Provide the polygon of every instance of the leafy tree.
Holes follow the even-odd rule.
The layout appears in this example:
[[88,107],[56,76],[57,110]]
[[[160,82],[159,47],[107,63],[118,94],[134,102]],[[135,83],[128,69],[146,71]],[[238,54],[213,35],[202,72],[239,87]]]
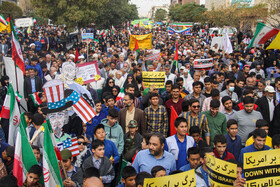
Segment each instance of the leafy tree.
[[274,27],[280,27],[280,1],[278,0],[266,0],[266,4],[268,9],[268,17],[267,22]]
[[129,4],[127,0],[109,0],[105,6],[99,11],[98,15],[95,20],[96,25],[101,28],[109,28],[113,25],[120,25],[124,22],[136,19],[138,18],[138,13],[136,5],[132,4]]
[[256,23],[258,19],[266,19],[267,15],[267,9],[266,9],[264,4],[259,4],[252,7],[242,6],[238,5],[234,5],[227,8],[223,8],[206,12],[205,15],[209,24],[215,26],[221,27],[227,25],[227,26],[231,26],[239,28],[243,26],[245,24],[252,26]]
[[160,21],[165,21],[167,16],[167,11],[164,9],[160,9],[162,8],[158,9],[157,9],[155,13],[155,18],[154,16],[155,21],[159,22]]
[[35,9],[36,13],[38,16],[51,19],[55,24],[63,25],[64,23],[67,27],[69,31],[78,26],[78,28],[84,27],[91,23],[95,21],[100,11],[103,7],[109,0],[31,0],[32,4]]
[[204,13],[207,9],[203,6],[205,5],[198,5],[194,3],[187,3],[183,5],[176,4],[175,6],[171,6],[169,10],[169,15],[171,20],[175,21],[188,22],[200,22],[204,21]]
[[23,13],[20,7],[17,6],[16,3],[8,2],[4,1],[6,2],[2,2],[1,11],[0,9],[1,15],[2,13],[4,17],[12,16],[10,17],[14,18],[18,18],[22,17]]

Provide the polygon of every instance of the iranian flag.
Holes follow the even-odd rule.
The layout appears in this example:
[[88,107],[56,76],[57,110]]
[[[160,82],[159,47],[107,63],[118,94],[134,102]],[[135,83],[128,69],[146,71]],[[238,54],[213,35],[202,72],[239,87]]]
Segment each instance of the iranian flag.
[[124,98],[125,94],[124,92],[124,88],[121,88],[121,89],[118,95],[117,96],[116,101],[120,100],[120,99]]
[[102,34],[103,39],[105,39],[108,32],[108,29],[103,32],[102,32],[101,36]]
[[140,53],[140,50],[136,36],[135,37],[135,48],[134,49],[136,53],[136,61],[138,61]]
[[29,170],[32,165],[38,164],[32,149],[30,145],[27,137],[26,130],[25,130],[27,126],[25,119],[24,113],[22,113],[21,116],[21,122],[18,129],[15,147],[14,159],[13,174],[17,179],[17,182],[18,186],[22,186],[26,178],[27,171]]
[[20,92],[16,91],[15,94],[16,99],[19,103],[22,98],[22,96],[18,93]]
[[279,30],[278,29],[269,27],[264,24],[259,22],[257,26],[256,31],[253,38],[250,43],[248,47],[251,48],[261,44],[265,44],[266,41],[277,34],[278,34]]
[[174,61],[177,71],[179,72],[178,68],[179,70],[178,63],[178,43],[177,41],[176,48],[176,53],[175,54]]
[[36,107],[40,105],[41,103],[42,105],[42,101],[40,97],[39,96],[39,92],[35,92],[37,93],[30,94],[30,96],[33,102]]
[[57,187],[61,187],[64,185],[63,184],[57,158],[53,144],[49,128],[47,124],[45,123],[43,147],[43,170],[44,182],[45,186]]
[[0,16],[0,20],[6,27],[8,24],[8,20],[7,22],[2,14]]
[[34,17],[33,19],[33,24],[36,24],[37,22],[37,21]]
[[176,119],[178,118],[178,115],[173,106],[171,106],[171,110],[170,121],[170,134],[171,136],[176,134],[175,124],[174,124]]
[[12,34],[12,58],[18,67],[22,70],[23,74],[25,74],[25,66],[22,53],[21,49],[20,44],[15,31],[14,28],[12,21],[9,23],[11,24]]
[[1,117],[8,119],[9,119],[9,128],[8,143],[13,146],[14,144],[15,146],[15,138],[17,131],[17,127],[19,126],[20,120],[20,114],[18,104],[16,100],[15,94],[11,83],[9,86],[4,103],[1,113]]
[[117,31],[112,24],[112,33],[115,34],[117,33]]

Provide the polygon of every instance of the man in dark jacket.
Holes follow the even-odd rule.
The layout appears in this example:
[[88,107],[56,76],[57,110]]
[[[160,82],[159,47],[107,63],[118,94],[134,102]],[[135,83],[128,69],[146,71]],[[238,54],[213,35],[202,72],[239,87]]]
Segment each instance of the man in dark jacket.
[[24,84],[24,96],[27,102],[28,107],[28,111],[32,112],[33,114],[36,110],[36,109],[30,96],[32,94],[37,92],[41,92],[42,90],[42,81],[40,77],[35,75],[35,70],[34,68],[30,68],[29,71],[29,77],[25,77]]

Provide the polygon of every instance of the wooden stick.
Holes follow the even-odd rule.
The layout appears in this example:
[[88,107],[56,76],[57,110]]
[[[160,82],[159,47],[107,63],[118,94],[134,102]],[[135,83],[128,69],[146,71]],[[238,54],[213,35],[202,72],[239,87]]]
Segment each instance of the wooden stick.
[[68,177],[64,166],[62,162],[63,162],[61,159],[60,164],[62,167],[64,174],[65,178],[68,179]]
[[36,133],[32,138],[30,142],[32,144],[36,139],[39,135],[40,132],[43,131],[44,131],[44,127],[42,126],[41,126]]

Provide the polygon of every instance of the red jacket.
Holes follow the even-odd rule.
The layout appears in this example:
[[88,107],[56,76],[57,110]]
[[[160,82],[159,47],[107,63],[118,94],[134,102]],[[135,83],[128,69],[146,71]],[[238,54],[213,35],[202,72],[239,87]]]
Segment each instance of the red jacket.
[[[226,150],[225,152],[226,154],[223,160],[235,159],[234,155]],[[214,149],[214,153],[216,158],[220,158],[221,159],[219,154],[216,149]]]
[[[239,110],[239,111],[244,109],[244,107],[243,102],[242,102],[238,104]],[[254,104],[254,110],[257,110],[258,106],[259,105]]]

